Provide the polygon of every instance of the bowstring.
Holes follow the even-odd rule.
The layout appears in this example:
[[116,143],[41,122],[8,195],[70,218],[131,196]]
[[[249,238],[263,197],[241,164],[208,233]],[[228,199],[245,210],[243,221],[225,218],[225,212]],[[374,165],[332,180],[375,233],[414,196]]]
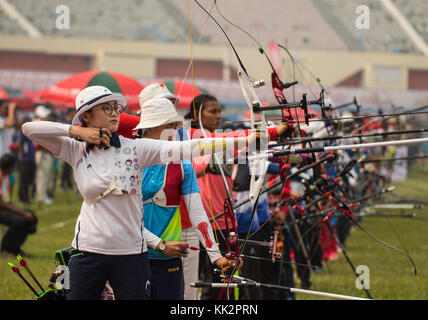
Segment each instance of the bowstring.
[[[191,72],[191,82],[192,86],[191,88],[192,94],[193,99],[194,97],[194,74],[193,51],[193,46],[191,29],[190,6],[190,0],[187,0],[188,17],[189,27],[190,54],[190,62],[189,64]],[[206,171],[204,167],[203,172],[205,186],[208,193],[208,197],[210,209],[211,218],[214,219],[214,217],[212,202],[212,198],[210,188],[207,179]],[[215,219],[212,225],[218,250],[218,253],[222,256],[219,246],[216,223]],[[192,98],[192,103],[194,120],[196,120],[196,113],[195,102]],[[221,269],[224,280],[224,268],[221,264]],[[200,42],[202,36],[202,32],[199,39]]]

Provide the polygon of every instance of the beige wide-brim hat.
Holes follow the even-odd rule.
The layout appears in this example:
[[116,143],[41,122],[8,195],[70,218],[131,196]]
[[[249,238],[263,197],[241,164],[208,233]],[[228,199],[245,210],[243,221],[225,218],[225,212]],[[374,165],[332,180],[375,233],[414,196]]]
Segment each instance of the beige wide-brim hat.
[[116,101],[116,102],[124,107],[127,105],[127,98],[120,94],[116,94],[112,93],[109,89],[103,86],[90,86],[80,91],[75,100],[76,113],[72,121],[72,125],[77,125],[82,123],[81,117],[82,113],[87,111],[100,104],[112,101]]
[[178,97],[171,93],[168,89],[164,83],[158,82],[160,83],[153,83],[148,85],[143,89],[141,91],[138,97],[139,99],[140,106],[141,106],[147,101],[151,99],[162,98],[166,98],[178,100]]
[[159,126],[177,122],[183,122],[184,120],[182,116],[179,116],[174,106],[171,101],[165,98],[149,99],[141,106],[141,112],[140,123],[133,129],[137,130],[139,129],[154,128]]

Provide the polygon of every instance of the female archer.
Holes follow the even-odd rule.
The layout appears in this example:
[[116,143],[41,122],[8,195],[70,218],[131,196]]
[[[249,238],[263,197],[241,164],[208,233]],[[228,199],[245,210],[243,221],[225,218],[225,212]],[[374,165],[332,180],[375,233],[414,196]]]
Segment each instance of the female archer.
[[[183,198],[191,224],[195,228],[199,241],[203,244],[211,262],[220,268],[227,267],[240,267],[242,260],[238,262],[224,258],[219,251],[209,222],[201,201],[196,175],[191,162],[187,160],[152,166],[145,169],[143,174],[142,187],[144,210],[144,223],[147,229],[163,239],[169,241],[182,241],[182,230],[180,202],[180,198]],[[183,300],[185,278],[184,277],[182,258],[170,257],[157,250],[148,249],[151,272],[151,298],[157,300]],[[143,138],[159,140],[175,140],[178,128],[182,126],[183,119],[177,113],[172,103],[166,99],[150,99],[141,105],[141,120],[135,129],[144,131]]]
[[[192,161],[197,175],[203,205],[214,230],[219,236],[217,237],[220,249],[222,252],[227,250],[227,239],[229,235],[226,234],[227,225],[237,225],[236,217],[232,217],[232,221],[226,222],[226,215],[221,215],[224,210],[224,201],[229,196],[219,167],[221,164],[228,187],[231,191],[233,187],[232,172],[234,170],[227,165],[217,163],[211,154]],[[251,130],[238,130],[226,132],[219,132],[221,121],[221,108],[220,104],[216,98],[209,94],[200,94],[194,98],[189,107],[189,113],[185,116],[192,124],[189,135],[192,139],[197,139],[205,136],[208,138],[241,137],[245,137],[251,134]],[[207,282],[221,282],[220,278],[213,270],[206,253],[202,251],[200,254],[200,264],[206,279],[202,279]],[[277,127],[268,129],[269,140],[277,140],[278,137],[286,133],[289,128],[285,125],[281,125]],[[207,288],[203,288],[201,299],[213,300],[218,298],[221,291],[220,289]]]
[[[28,137],[71,165],[77,186],[84,200],[76,224],[72,246],[76,251],[69,261],[70,288],[66,295],[67,299],[99,299],[108,280],[117,299],[148,299],[150,289],[149,263],[147,255],[147,247],[158,250],[162,249],[165,254],[173,256],[183,257],[187,255],[187,250],[183,251],[182,247],[187,247],[187,243],[178,241],[165,242],[144,227],[141,190],[141,184],[143,168],[171,161],[171,155],[179,160],[191,157],[191,150],[209,147],[213,140],[207,144],[200,141],[164,141],[149,139],[140,139],[134,140],[118,136],[119,115],[127,103],[127,99],[121,95],[113,93],[103,86],[91,86],[82,90],[76,97],[76,113],[71,125],[45,121],[27,123],[22,126],[23,133]],[[129,158],[134,165],[126,168],[125,163]],[[136,179],[131,185],[131,175]]]

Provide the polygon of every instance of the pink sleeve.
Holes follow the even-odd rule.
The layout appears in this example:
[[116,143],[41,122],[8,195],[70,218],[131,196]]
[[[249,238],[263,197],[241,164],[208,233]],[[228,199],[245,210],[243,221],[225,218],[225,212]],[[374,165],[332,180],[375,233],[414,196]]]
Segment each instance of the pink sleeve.
[[[234,130],[236,131],[227,130],[223,132],[222,133],[220,129],[218,132],[211,132],[207,130],[205,130],[205,132],[208,138],[228,138],[243,137],[247,136],[251,134],[251,130]],[[197,139],[204,138],[204,136],[201,129],[192,129],[191,134],[191,139]]]
[[[211,132],[206,130],[205,132],[208,138],[213,137],[219,138],[224,137],[232,138],[230,137],[240,137],[247,136],[251,134],[251,129],[247,129],[245,130],[226,131],[224,132]],[[198,129],[192,129],[191,134],[191,139],[194,139],[203,138],[202,130]],[[277,139],[277,135],[276,128],[274,127],[272,128],[268,128],[269,139],[272,141],[276,141]]]

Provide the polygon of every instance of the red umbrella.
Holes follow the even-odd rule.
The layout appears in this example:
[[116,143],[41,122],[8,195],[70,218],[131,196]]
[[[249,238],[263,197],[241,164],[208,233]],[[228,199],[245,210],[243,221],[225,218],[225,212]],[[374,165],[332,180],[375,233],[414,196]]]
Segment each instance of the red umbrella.
[[0,88],[0,100],[7,100],[9,97],[9,95],[6,90],[1,87]]
[[4,87],[0,87],[0,100],[7,100],[13,102],[17,104],[18,108],[26,110],[32,110],[33,103],[33,99],[23,90],[17,89],[13,89],[9,87],[3,86]]
[[190,104],[194,97],[200,94],[205,93],[210,94],[206,90],[200,87],[178,80],[174,80],[172,81],[164,82],[169,91],[175,95],[179,98],[179,102],[176,108],[189,109]]
[[139,110],[138,95],[144,87],[144,86],[134,79],[125,75],[113,72],[95,71],[88,71],[86,72],[79,73],[59,82],[51,87],[40,91],[40,95],[45,102],[53,104],[58,107],[63,108],[67,108],[75,105],[75,99],[79,92],[86,87],[94,85],[101,85],[106,87],[114,93],[119,93],[128,98],[128,111],[133,112]]
[[39,93],[24,89],[21,89],[22,93],[29,97],[32,100],[33,104],[41,104],[44,102],[41,99],[40,95]]

